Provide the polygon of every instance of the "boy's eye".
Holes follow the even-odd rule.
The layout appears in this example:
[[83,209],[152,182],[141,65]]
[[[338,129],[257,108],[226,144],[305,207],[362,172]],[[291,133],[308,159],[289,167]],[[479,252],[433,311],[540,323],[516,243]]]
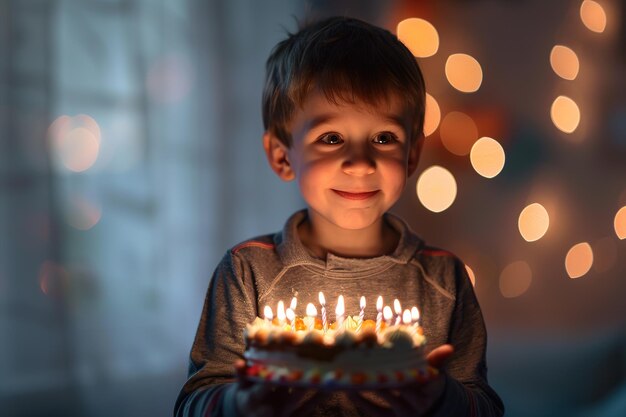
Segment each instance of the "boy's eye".
[[344,141],[343,140],[339,134],[335,133],[329,133],[322,135],[319,139],[319,141],[324,142],[322,143],[333,145],[340,144]]
[[384,132],[376,135],[374,139],[374,142],[380,144],[388,144],[393,143],[397,140],[397,136],[392,133],[388,132]]

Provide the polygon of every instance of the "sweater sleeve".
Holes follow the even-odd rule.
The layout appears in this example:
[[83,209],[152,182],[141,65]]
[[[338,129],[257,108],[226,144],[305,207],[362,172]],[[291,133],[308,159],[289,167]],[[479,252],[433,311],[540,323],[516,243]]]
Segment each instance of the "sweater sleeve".
[[451,320],[449,343],[453,345],[455,351],[447,367],[447,378],[445,392],[437,407],[428,415],[434,417],[454,416],[481,417],[501,417],[504,413],[503,403],[495,391],[488,385],[487,378],[486,355],[486,330],[481,311],[472,286],[463,263],[456,258],[455,264],[456,298],[454,311]]
[[176,402],[174,412],[174,417],[202,417],[229,416],[234,414],[234,403],[233,396],[235,381],[234,362],[242,356],[244,351],[243,330],[246,324],[252,322],[256,316],[256,299],[251,279],[245,279],[249,272],[236,254],[229,251],[219,264],[210,281],[196,335],[191,349],[188,375],[188,379],[182,388]]

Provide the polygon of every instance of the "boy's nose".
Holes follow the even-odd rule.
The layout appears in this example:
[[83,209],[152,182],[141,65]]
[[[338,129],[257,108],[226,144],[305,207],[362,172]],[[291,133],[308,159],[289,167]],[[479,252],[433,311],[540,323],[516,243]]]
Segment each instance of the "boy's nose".
[[352,175],[366,175],[373,174],[376,170],[376,165],[374,160],[365,152],[352,152],[344,159],[342,166],[343,171],[347,174]]

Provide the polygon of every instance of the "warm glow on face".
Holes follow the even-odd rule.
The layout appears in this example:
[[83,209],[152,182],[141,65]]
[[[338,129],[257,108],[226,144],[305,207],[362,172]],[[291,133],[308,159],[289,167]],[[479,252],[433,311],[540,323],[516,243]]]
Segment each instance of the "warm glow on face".
[[606,27],[607,19],[605,11],[601,5],[595,1],[586,0],[582,2],[580,9],[580,16],[583,23],[588,29],[594,32],[600,33],[604,31]]
[[593,262],[593,254],[591,246],[586,242],[582,242],[573,246],[567,253],[565,261],[565,268],[570,278],[578,278],[583,276],[591,269]]
[[464,113],[456,111],[447,113],[441,122],[440,131],[440,135],[442,143],[447,150],[456,155],[461,156],[468,155],[472,146],[478,138],[478,132],[477,127],[473,119]]
[[499,174],[504,167],[505,159],[505,154],[501,145],[494,139],[487,137],[483,137],[474,143],[471,149],[470,156],[471,163],[476,172],[482,176],[488,178],[492,178]]
[[432,166],[423,172],[418,179],[417,184],[417,194],[420,201],[428,210],[435,212],[442,212],[452,205],[456,197],[457,191],[457,185],[453,175],[445,168],[438,166]]
[[555,126],[560,130],[566,133],[571,133],[577,128],[580,121],[580,111],[576,103],[568,97],[564,96],[559,96],[554,101],[551,108],[551,118]]
[[625,207],[620,208],[616,214],[614,220],[614,227],[617,237],[621,240],[626,239],[626,205]]
[[549,216],[547,211],[540,203],[533,203],[524,208],[520,214],[518,221],[518,226],[520,233],[525,240],[529,242],[535,241],[543,237],[547,231],[549,226]]
[[440,108],[437,102],[430,94],[426,93],[425,104],[424,134],[424,136],[428,136],[435,132],[440,122],[441,115]]
[[100,145],[100,128],[93,118],[85,115],[79,115],[74,117],[62,116],[56,119],[50,126],[48,130],[48,134],[50,142],[51,151],[54,158],[60,165],[74,172],[81,172],[90,168],[96,161],[99,153]]
[[469,55],[468,54],[456,54],[450,55],[445,65],[445,72],[448,82],[456,89],[462,92],[469,93],[477,91],[482,83],[483,76],[482,69],[478,61]]
[[506,266],[500,274],[499,282],[500,290],[503,296],[507,298],[512,298],[517,297],[525,293],[528,289],[532,281],[532,272],[527,262],[523,261],[516,261]]
[[550,60],[551,66],[555,73],[562,78],[568,80],[573,80],[577,77],[579,70],[579,61],[575,52],[571,49],[562,45],[557,45],[553,47],[550,56]]
[[423,58],[432,56],[436,53],[439,47],[439,36],[437,31],[433,25],[424,19],[416,18],[411,18],[401,21],[397,26],[397,38],[412,52],[414,56]]
[[470,280],[473,286],[475,286],[475,275],[473,271],[469,266],[465,265],[465,268],[468,274]]

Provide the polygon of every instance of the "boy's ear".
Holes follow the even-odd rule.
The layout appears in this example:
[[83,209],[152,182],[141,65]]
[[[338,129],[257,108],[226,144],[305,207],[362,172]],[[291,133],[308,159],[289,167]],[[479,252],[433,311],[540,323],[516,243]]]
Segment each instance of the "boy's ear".
[[416,171],[421,153],[425,137],[421,135],[412,139],[410,146],[408,158],[407,173],[407,177],[409,177]]
[[273,134],[268,131],[266,131],[263,136],[263,146],[271,169],[284,181],[290,181],[296,178],[294,173],[288,158],[288,148]]

